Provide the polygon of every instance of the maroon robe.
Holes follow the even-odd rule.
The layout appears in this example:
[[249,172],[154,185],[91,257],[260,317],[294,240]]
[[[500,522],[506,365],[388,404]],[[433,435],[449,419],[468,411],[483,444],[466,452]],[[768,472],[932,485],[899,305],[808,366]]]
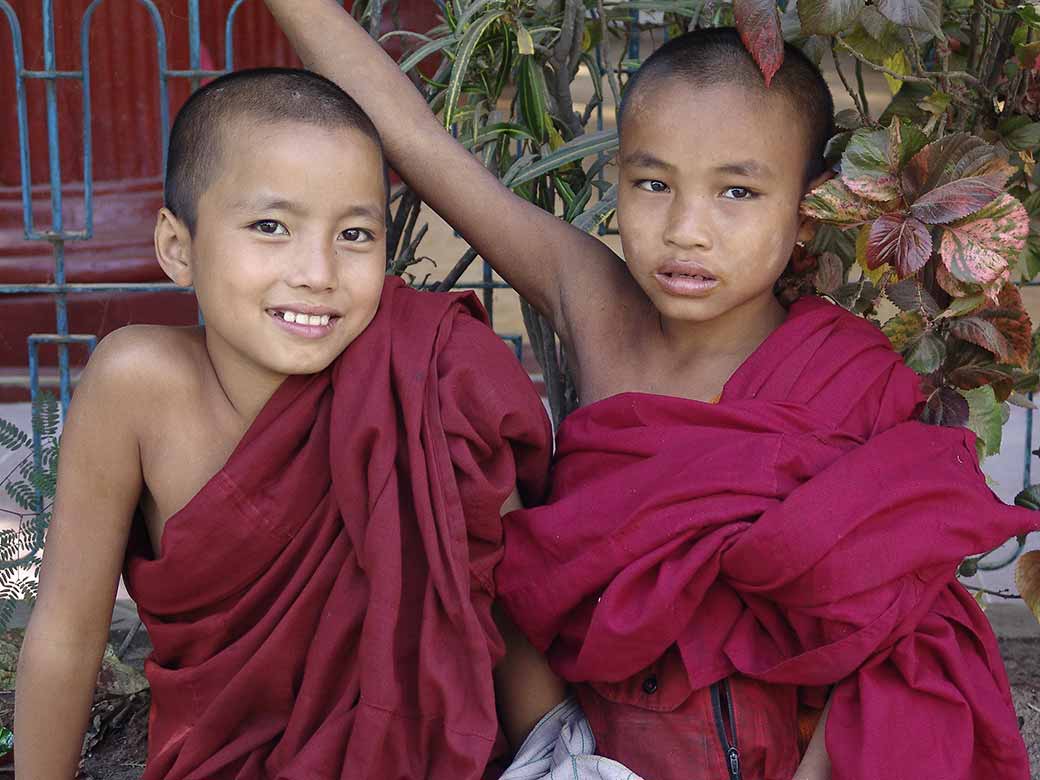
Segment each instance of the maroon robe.
[[153,690],[146,780],[285,779],[480,778],[491,755],[498,731],[491,671],[504,649],[490,616],[494,568],[501,556],[500,508],[519,479],[528,501],[540,498],[551,435],[541,402],[510,350],[488,328],[474,296],[418,293],[389,278],[375,319],[332,366],[317,375],[289,377],[271,398],[221,471],[166,525],[159,559],[140,548],[127,559],[127,583],[155,647],[145,669]]
[[[987,487],[967,430],[931,427],[914,421],[920,402],[917,378],[871,325],[817,298],[796,303],[787,319],[731,377],[718,405],[638,393],[619,394],[573,412],[559,429],[550,498],[546,505],[506,517],[506,556],[497,574],[500,595],[513,619],[591,705],[589,714],[600,752],[653,779],[728,776],[722,738],[709,747],[705,727],[691,737],[697,710],[710,717],[711,700],[705,691],[731,675],[736,724],[761,718],[754,698],[776,702],[768,686],[836,686],[825,740],[833,762],[833,780],[1026,780],[1030,776],[995,636],[975,602],[954,577],[960,559],[1039,527],[1036,514],[1002,504]],[[743,773],[743,779],[789,780],[792,762],[759,761]],[[793,744],[794,709],[771,708],[765,719],[787,711],[791,723],[783,728]],[[760,686],[742,715],[742,690]],[[681,712],[687,726],[677,727],[668,719]],[[617,729],[606,728],[614,718],[626,721]]]

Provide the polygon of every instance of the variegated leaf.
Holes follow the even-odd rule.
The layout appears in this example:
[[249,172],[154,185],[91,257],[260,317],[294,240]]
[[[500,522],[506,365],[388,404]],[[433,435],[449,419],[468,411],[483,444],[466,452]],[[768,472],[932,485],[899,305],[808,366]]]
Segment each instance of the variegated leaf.
[[892,201],[900,196],[899,179],[891,166],[889,155],[889,131],[885,129],[862,129],[854,132],[842,157],[841,168],[841,179],[852,192],[870,200],[882,202]]
[[1010,266],[1016,262],[1024,247],[1028,229],[1028,217],[1022,205],[1013,197],[1005,193],[968,219],[957,222],[945,228],[941,244],[941,254],[944,265],[955,279],[966,284],[990,285],[1001,280],[1009,271]]
[[1001,289],[996,304],[979,311],[976,316],[991,323],[998,331],[1007,344],[1007,352],[1003,362],[1025,369],[1028,365],[1033,346],[1033,328],[1030,316],[1024,308],[1020,292],[1017,286],[1008,283]]
[[925,324],[924,318],[918,312],[901,312],[883,325],[882,329],[896,351],[902,352],[919,339],[924,330]]
[[884,212],[885,205],[856,196],[839,178],[834,178],[817,187],[807,194],[801,203],[801,213],[808,217],[832,224],[843,226],[852,226],[871,222]]
[[885,264],[890,264],[901,278],[914,274],[927,263],[932,251],[932,238],[928,227],[913,217],[898,213],[882,215],[871,226],[866,249],[868,266],[873,269]]
[[1013,170],[1001,154],[998,148],[977,137],[962,133],[945,137],[926,146],[912,158],[903,172],[902,183],[905,194],[913,200],[938,187],[960,179],[975,177],[983,178],[1000,190]]

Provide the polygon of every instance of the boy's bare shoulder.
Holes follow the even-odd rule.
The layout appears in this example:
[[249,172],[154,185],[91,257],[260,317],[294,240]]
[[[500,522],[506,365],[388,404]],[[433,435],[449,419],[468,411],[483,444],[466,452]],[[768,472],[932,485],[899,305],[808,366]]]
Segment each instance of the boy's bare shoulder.
[[102,396],[112,401],[119,400],[128,404],[127,411],[133,408],[146,408],[172,394],[181,394],[186,390],[198,386],[205,359],[205,344],[201,329],[197,328],[153,325],[129,325],[114,331],[102,339],[91,356],[80,384],[89,382],[91,387],[101,391]]

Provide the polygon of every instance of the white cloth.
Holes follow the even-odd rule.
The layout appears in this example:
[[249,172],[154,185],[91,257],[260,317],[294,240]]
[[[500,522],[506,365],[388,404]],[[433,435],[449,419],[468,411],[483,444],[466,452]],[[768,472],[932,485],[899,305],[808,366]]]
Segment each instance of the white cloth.
[[542,718],[524,741],[511,764],[499,780],[642,780],[636,774],[618,762],[594,754],[596,743],[590,727],[577,701],[572,697],[559,704]]

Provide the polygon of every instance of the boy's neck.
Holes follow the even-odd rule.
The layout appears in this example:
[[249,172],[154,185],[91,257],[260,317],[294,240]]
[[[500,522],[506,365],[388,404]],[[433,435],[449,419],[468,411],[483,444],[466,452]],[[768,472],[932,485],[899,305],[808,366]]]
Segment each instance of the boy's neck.
[[212,331],[207,329],[205,333],[206,352],[212,369],[213,391],[211,395],[218,403],[223,399],[227,409],[240,423],[243,429],[248,428],[287,377],[266,370],[247,361],[228,349],[228,345],[213,337]]
[[660,330],[665,347],[677,366],[687,370],[705,369],[716,372],[729,368],[725,379],[743,363],[772,332],[784,322],[788,313],[771,293],[751,300],[709,320],[697,322],[669,320],[660,317]]

